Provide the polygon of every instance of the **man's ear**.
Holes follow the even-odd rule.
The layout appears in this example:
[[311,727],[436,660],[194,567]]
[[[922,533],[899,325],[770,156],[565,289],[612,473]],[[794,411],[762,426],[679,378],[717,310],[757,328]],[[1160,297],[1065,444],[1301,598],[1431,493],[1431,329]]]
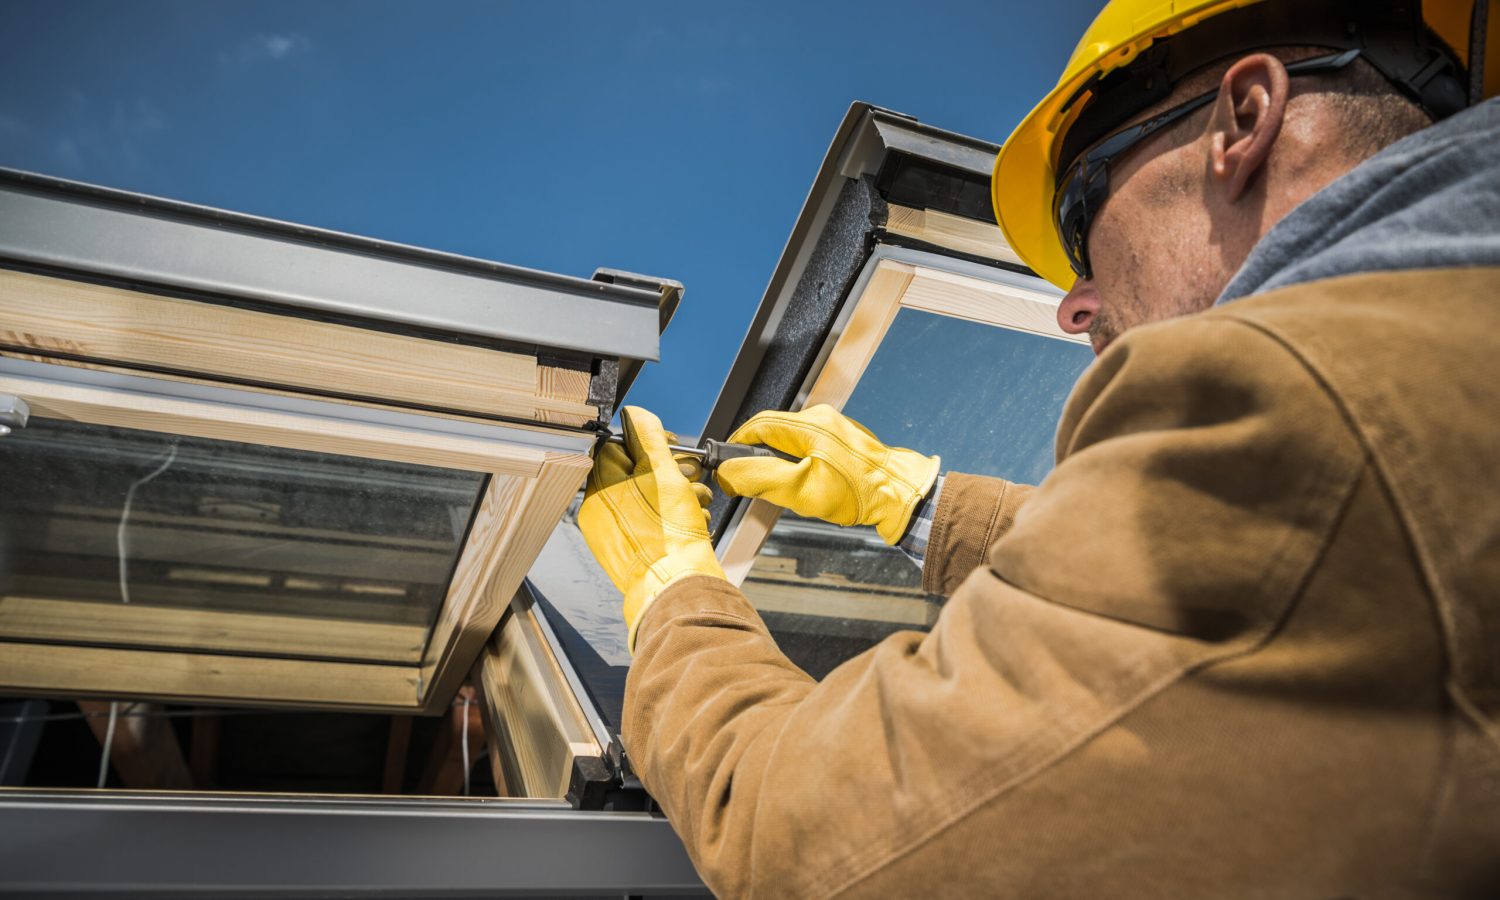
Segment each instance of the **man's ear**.
[[1284,119],[1289,90],[1289,78],[1284,64],[1274,56],[1262,53],[1244,57],[1228,69],[1223,76],[1210,127],[1212,138],[1210,146],[1212,174],[1225,186],[1228,200],[1233,203],[1243,195],[1255,176],[1262,168],[1279,136]]

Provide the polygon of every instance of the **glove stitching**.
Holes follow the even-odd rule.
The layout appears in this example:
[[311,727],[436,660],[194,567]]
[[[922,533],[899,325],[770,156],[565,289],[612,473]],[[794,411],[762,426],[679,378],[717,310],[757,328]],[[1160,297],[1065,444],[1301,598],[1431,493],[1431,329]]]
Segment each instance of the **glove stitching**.
[[856,480],[841,468],[836,462],[824,455],[822,451],[815,450],[804,458],[818,460],[824,463],[833,472],[843,479],[856,503],[855,519],[851,524],[865,524],[865,504]]
[[[824,437],[837,444],[851,456],[866,464],[871,468],[883,470],[882,465],[873,458],[851,444],[841,436],[822,425],[806,422],[788,415],[778,416],[763,414],[762,421],[782,425],[789,429],[811,435]],[[873,442],[880,444],[879,439],[867,436]],[[892,448],[881,445],[888,453]],[[810,457],[814,455],[810,450],[805,456]],[[771,445],[760,442],[766,446]],[[830,461],[824,456],[825,461]]]
[[[920,494],[917,485],[889,467],[891,458],[897,449],[880,443],[877,438],[870,437],[883,451],[878,460],[852,445],[840,435],[821,425],[807,422],[789,415],[762,415],[762,423],[778,424],[790,430],[810,435],[814,438],[822,437],[836,444],[850,456],[884,475],[897,489],[904,489],[904,494],[894,491],[893,502],[903,507],[909,504],[913,495]],[[857,516],[856,522],[860,524],[873,524],[865,521],[869,504],[859,486],[859,480],[851,476],[823,451],[811,450],[803,457],[820,459],[834,471],[839,473],[851,489],[851,494],[855,499]],[[873,488],[872,493],[880,493],[878,486]]]
[[[873,471],[878,471],[900,486],[906,487],[909,492],[915,492],[915,487],[886,467],[894,448],[882,446],[884,453],[878,462],[872,457],[853,446],[839,435],[819,426],[807,425],[804,429],[827,438],[837,444],[855,459],[866,464]],[[862,524],[874,524],[866,521],[866,510],[869,504],[859,486],[859,480],[846,473],[841,466],[824,454],[815,451],[808,454],[808,458],[820,458],[844,478],[855,498],[857,509],[857,523]],[[878,494],[878,488],[874,488],[873,492]]]
[[[787,416],[765,416],[764,421],[781,424],[789,429],[811,435],[815,437],[820,436],[825,437],[838,444],[851,455],[872,466],[877,467],[874,461],[839,435],[822,425],[811,423]],[[810,450],[807,457],[813,454]],[[760,442],[766,446],[771,445]]]
[[[661,562],[665,561],[666,557],[661,558],[663,559],[648,563],[646,567],[649,573],[657,579],[658,584],[663,583],[668,579],[668,575],[664,571],[659,568]],[[645,598],[643,596],[643,607]]]
[[[629,484],[638,500],[654,519],[663,532],[683,537],[707,539],[706,528],[702,531],[687,529],[669,520],[651,501],[648,495],[641,489],[639,479],[645,476],[634,476],[629,479]],[[643,546],[638,553],[644,562],[651,557],[645,553]],[[651,471],[651,477],[656,478],[656,471]]]
[[[706,528],[702,533],[695,530],[685,530],[680,526],[670,520],[651,502],[649,498],[641,488],[637,477],[630,478],[630,485],[639,500],[651,514],[663,530],[682,536],[707,538]],[[696,496],[693,503],[697,503]],[[655,477],[655,472],[650,473]]]
[[650,564],[650,559],[643,546],[638,540],[632,530],[626,526],[628,519],[622,508],[606,490],[601,490],[595,494],[606,506],[610,511],[620,533],[624,538],[638,563],[649,568]]

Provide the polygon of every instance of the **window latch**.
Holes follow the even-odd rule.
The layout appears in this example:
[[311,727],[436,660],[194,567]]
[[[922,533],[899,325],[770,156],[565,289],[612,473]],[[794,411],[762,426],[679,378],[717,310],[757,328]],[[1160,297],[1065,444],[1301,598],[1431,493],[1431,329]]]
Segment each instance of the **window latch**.
[[30,412],[29,407],[23,399],[14,395],[0,393],[0,437],[10,434],[14,430],[26,427]]

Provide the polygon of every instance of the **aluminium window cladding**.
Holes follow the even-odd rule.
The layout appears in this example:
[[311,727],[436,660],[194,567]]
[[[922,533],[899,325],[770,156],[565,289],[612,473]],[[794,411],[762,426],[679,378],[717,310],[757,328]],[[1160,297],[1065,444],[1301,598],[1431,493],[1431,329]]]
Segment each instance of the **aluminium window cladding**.
[[[1093,356],[1085,340],[1063,334],[1054,323],[1058,292],[1038,279],[918,251],[877,248],[850,294],[848,316],[833,338],[826,360],[792,406],[833,405],[871,429],[884,442],[942,456],[944,469],[1037,484],[1052,467],[1054,434],[1064,401]],[[785,653],[816,678],[895,631],[931,628],[942,600],[923,594],[918,566],[867,528],[841,528],[797,517],[760,501],[741,505],[718,545],[724,566],[762,615]]]

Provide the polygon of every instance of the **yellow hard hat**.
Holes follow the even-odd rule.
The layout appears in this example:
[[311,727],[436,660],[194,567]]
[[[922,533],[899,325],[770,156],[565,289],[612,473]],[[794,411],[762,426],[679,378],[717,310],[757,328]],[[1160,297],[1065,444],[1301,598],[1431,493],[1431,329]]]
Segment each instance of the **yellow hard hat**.
[[[1110,0],[1084,34],[1056,86],[1021,122],[1000,149],[990,187],[996,216],[1007,241],[1023,261],[1045,279],[1066,291],[1076,279],[1052,216],[1060,151],[1067,132],[1091,100],[1091,89],[1107,74],[1132,63],[1153,44],[1190,29],[1221,14],[1269,2],[1259,0]],[[1475,2],[1499,5],[1496,0],[1426,0],[1421,3],[1421,18],[1456,54],[1463,66],[1468,64],[1472,9]],[[1500,89],[1500,14],[1489,15],[1487,31],[1493,51],[1486,60],[1482,95],[1488,99]],[[1323,44],[1294,29],[1285,35],[1285,44]]]

